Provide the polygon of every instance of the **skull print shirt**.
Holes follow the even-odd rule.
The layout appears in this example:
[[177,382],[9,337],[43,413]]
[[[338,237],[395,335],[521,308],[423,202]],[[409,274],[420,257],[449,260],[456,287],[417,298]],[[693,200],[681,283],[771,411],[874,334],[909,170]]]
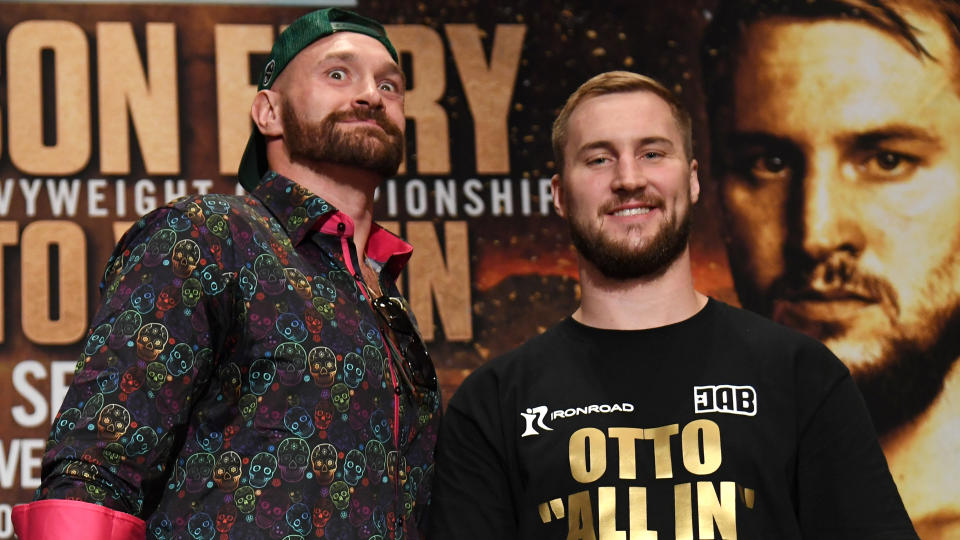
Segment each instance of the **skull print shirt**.
[[[50,434],[38,499],[76,499],[129,513],[146,521],[148,538],[303,538],[419,538],[418,523],[429,498],[440,403],[437,391],[412,396],[395,380],[387,334],[373,309],[361,273],[350,218],[293,181],[271,171],[250,197],[207,195],[182,198],[142,218],[125,235],[111,257],[101,284],[102,300],[82,350],[75,377]],[[395,279],[411,255],[411,246],[374,224],[365,253],[380,270],[380,291],[400,298]]]

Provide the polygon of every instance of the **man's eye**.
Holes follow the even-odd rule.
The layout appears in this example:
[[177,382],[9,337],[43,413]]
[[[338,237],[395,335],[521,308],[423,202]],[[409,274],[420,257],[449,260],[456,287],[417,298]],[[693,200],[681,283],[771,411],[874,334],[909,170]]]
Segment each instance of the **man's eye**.
[[337,80],[344,80],[346,77],[346,72],[341,69],[335,69],[328,72],[328,77]]
[[384,91],[391,92],[398,92],[398,87],[395,83],[388,81],[384,81],[379,84],[379,89]]
[[888,152],[883,152],[876,157],[877,164],[881,169],[888,170],[894,170],[902,163],[902,156]]
[[916,157],[896,152],[886,151],[879,151],[870,155],[861,163],[860,168],[861,172],[869,178],[888,179],[895,179],[911,173],[915,170],[920,160]]
[[588,159],[587,162],[588,165],[601,165],[609,163],[611,161],[608,157],[600,156],[601,157],[596,157]]
[[791,176],[792,172],[790,165],[786,159],[780,155],[774,154],[766,154],[746,159],[742,169],[747,175],[757,181],[774,181],[787,179]]
[[754,169],[758,171],[773,173],[777,173],[781,172],[787,168],[785,160],[779,156],[774,155],[772,156],[763,156],[757,159],[754,165]]
[[646,160],[654,160],[663,157],[663,155],[661,152],[653,151],[647,151],[640,154],[640,158]]

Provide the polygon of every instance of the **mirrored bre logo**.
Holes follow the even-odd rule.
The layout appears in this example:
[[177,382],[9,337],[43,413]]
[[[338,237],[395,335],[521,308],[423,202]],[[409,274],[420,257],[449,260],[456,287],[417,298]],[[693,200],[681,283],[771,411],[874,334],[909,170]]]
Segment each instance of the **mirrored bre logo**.
[[711,386],[694,386],[694,396],[695,414],[714,412],[754,416],[757,411],[757,391],[751,386],[715,385]]

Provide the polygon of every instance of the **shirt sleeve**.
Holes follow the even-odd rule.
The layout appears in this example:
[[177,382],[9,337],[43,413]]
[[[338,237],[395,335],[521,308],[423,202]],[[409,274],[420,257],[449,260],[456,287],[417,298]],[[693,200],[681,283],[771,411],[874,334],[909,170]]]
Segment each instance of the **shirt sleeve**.
[[444,416],[436,449],[434,489],[432,495],[428,536],[431,540],[462,539],[499,539],[508,540],[517,538],[518,528],[514,500],[509,484],[509,474],[502,447],[498,442],[502,440],[495,388],[485,389],[468,378],[453,397]]
[[202,229],[181,211],[166,207],[143,217],[124,235],[108,263],[101,286],[101,300],[79,358],[75,378],[54,421],[42,465],[42,481],[36,499],[71,499],[98,504],[137,516],[148,515],[165,489],[172,462],[171,450],[182,445],[193,402],[209,380],[213,362],[212,343],[217,337],[216,303],[211,293],[222,292],[225,280],[208,242],[200,241]]
[[801,431],[798,452],[797,484],[798,488],[798,516],[804,538],[819,539],[869,538],[874,539],[918,539],[904,507],[889,470],[863,399],[846,369],[838,366],[844,372],[828,389],[824,398]]

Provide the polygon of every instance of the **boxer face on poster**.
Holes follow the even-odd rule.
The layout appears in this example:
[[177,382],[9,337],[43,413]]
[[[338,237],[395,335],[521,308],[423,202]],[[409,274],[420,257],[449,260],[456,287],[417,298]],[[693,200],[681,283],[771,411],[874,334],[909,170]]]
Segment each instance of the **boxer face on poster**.
[[754,22],[743,32],[731,75],[728,132],[713,138],[724,165],[721,195],[726,214],[731,267],[740,301],[746,306],[822,340],[846,363],[858,380],[881,434],[902,424],[923,411],[940,392],[947,371],[960,353],[957,336],[960,313],[960,123],[958,51],[941,20],[917,12],[904,13],[925,53],[901,37],[858,20],[773,17]]

